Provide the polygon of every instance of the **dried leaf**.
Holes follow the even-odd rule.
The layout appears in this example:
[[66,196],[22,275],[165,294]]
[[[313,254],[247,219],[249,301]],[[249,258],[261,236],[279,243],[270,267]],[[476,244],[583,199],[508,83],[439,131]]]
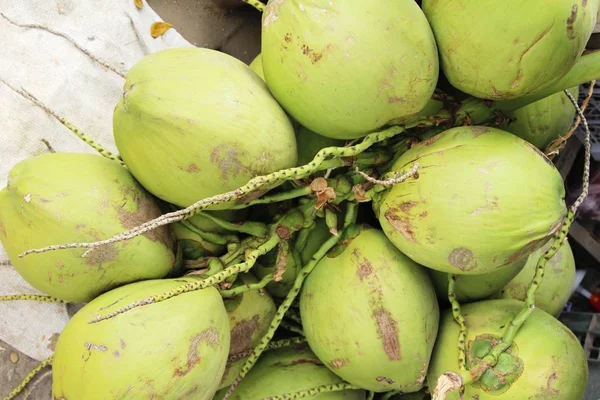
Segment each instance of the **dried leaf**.
[[172,27],[172,25],[168,23],[164,22],[156,22],[151,25],[151,27],[150,32],[152,37],[155,38],[161,36]]
[[138,9],[142,9],[144,5],[143,0],[134,0],[135,5]]

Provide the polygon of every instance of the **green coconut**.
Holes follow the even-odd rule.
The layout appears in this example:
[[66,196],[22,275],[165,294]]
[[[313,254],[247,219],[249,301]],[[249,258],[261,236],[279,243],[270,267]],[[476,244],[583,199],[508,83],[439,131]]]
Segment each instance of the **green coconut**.
[[[533,103],[507,114],[508,119],[499,127],[526,140],[542,150],[559,137],[566,135],[573,123],[576,111],[566,93],[560,92]],[[575,87],[568,90],[577,100],[579,91],[579,87]]]
[[305,337],[312,350],[323,363],[344,380],[359,387],[376,392],[399,390],[403,392],[415,392],[422,388],[438,328],[439,310],[432,284],[424,269],[397,250],[380,230],[363,225],[352,235],[344,240],[319,262],[305,281],[300,297],[300,311]]
[[[569,299],[574,289],[576,272],[575,260],[569,243],[566,239],[558,251],[546,264],[545,273],[542,281],[535,295],[535,306],[556,317],[561,313]],[[528,257],[527,262],[523,270],[513,279],[494,297],[497,298],[514,299],[522,301],[526,301],[527,290],[535,274],[538,261],[553,243],[549,242],[543,247],[532,254]]]
[[[516,335],[512,346],[498,358],[498,362],[494,368],[485,372],[479,381],[466,385],[464,395],[460,396],[456,390],[448,393],[446,400],[472,399],[485,400],[507,400],[536,399],[552,400],[583,399],[588,379],[588,367],[585,354],[579,341],[567,327],[547,313],[539,309],[535,309]],[[468,368],[481,360],[502,337],[509,324],[525,305],[517,300],[489,300],[466,305],[461,309],[467,325],[467,364]],[[459,327],[453,318],[451,310],[447,310],[442,315],[439,333],[427,378],[429,386],[432,392],[440,375],[448,371],[459,372],[458,357],[458,347]]]
[[[160,51],[146,56],[128,72],[123,95],[115,108],[113,122],[115,143],[125,163],[137,180],[154,195],[175,205],[186,207],[201,199],[233,190],[245,184],[252,178],[296,165],[297,157],[294,130],[288,117],[269,92],[264,82],[244,63],[225,53],[205,48],[188,47]],[[208,209],[224,209],[227,205],[218,205]]]
[[430,27],[423,13],[414,0],[385,0],[370,2],[359,0],[334,1],[322,0],[273,0],[267,4],[262,20],[262,58],[264,75],[269,88],[277,100],[292,117],[305,127],[321,135],[338,139],[359,138],[395,119],[416,114],[426,105],[435,88],[439,70],[436,44]]
[[[331,235],[324,219],[316,219],[314,228],[309,234],[305,245],[302,249],[298,248],[299,252],[297,260],[291,251],[285,256],[285,270],[280,280],[269,282],[265,288],[273,297],[281,298],[285,298],[292,287],[300,269],[307,263],[313,255],[320,247]],[[276,248],[265,255],[259,258],[259,264],[252,267],[252,272],[261,279],[268,274],[276,274],[279,250]],[[297,242],[297,235],[296,235],[294,244],[291,244],[292,248],[299,246]]]
[[495,128],[476,126],[464,126],[450,129],[417,144],[397,159],[391,170],[406,171],[419,163],[419,177],[396,185],[382,194],[374,204],[375,211],[386,235],[400,250],[421,265],[443,272],[477,275],[496,271],[504,266],[525,258],[544,244],[559,229],[567,211],[564,199],[565,191],[561,176],[552,163],[535,147],[517,136]]
[[[257,288],[224,300],[230,322],[231,334],[231,341],[229,353],[229,361],[218,389],[231,385],[241,370],[249,354],[267,332],[277,310],[276,306],[272,298],[266,293],[261,293]],[[240,274],[233,288],[243,285],[258,283],[257,279],[250,273]]]
[[103,292],[124,284],[145,279],[162,278],[172,270],[175,262],[173,234],[168,227],[161,227],[129,240],[96,248],[83,257],[88,249],[74,249],[58,250],[19,257],[25,251],[52,245],[80,242],[95,242],[126,231],[161,215],[160,210],[154,198],[138,184],[128,171],[119,163],[94,154],[81,153],[49,153],[26,159],[16,164],[9,173],[7,187],[0,191],[0,240],[17,272],[31,285],[42,292],[69,302],[87,302]]
[[[343,382],[340,378],[327,369],[305,343],[268,351],[263,353],[255,365],[244,379],[240,383],[230,398],[232,400],[253,400],[263,399],[315,388],[324,385],[338,384]],[[313,395],[306,398],[317,400],[365,400],[366,394],[364,390],[346,390]],[[223,389],[215,395],[215,400],[222,400],[227,389]]]
[[423,0],[422,8],[434,32],[440,56],[441,68],[451,84],[461,91],[480,98],[499,100],[505,100],[520,97],[551,85],[566,75],[579,59],[592,32],[596,22],[599,0],[564,1],[560,0],[508,0],[499,2],[495,0]]
[[252,61],[249,65],[249,66],[257,75],[263,79],[263,82],[265,79],[262,64],[262,57],[260,52]]
[[53,375],[52,392],[54,399],[116,400],[121,399],[141,400],[152,399],[177,400],[187,398],[201,400],[213,398],[224,370],[230,345],[229,319],[219,291],[212,287],[179,295],[166,301],[135,308],[113,318],[95,323],[88,323],[99,315],[105,315],[129,304],[156,294],[175,289],[196,279],[188,277],[176,279],[144,281],[127,285],[103,294],[86,305],[69,321],[57,341],[52,368]]
[[[496,271],[484,274],[476,275],[456,275],[455,284],[455,292],[456,298],[460,303],[471,302],[488,298],[495,294],[522,271],[528,259],[524,258],[508,265]],[[432,269],[428,269],[438,297],[441,302],[448,303],[448,273],[437,271]]]

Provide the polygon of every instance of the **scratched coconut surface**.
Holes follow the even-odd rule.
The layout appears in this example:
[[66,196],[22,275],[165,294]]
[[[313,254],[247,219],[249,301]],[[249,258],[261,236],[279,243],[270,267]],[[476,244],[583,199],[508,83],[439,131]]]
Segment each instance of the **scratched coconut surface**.
[[[248,16],[248,10],[227,11],[217,8],[213,0],[154,0],[137,10],[133,1],[113,0],[30,0],[26,1],[0,0],[0,105],[0,189],[6,185],[8,173],[14,164],[29,157],[52,151],[63,152],[94,152],[55,119],[12,89],[24,89],[110,150],[116,151],[112,135],[112,112],[121,94],[124,73],[146,54],[170,47],[195,46],[217,48],[249,62],[258,50],[258,31]],[[16,351],[22,355],[16,366],[27,360],[42,360],[51,355],[57,337],[70,317],[65,305],[34,302],[0,302],[0,353]],[[0,295],[20,293],[39,293],[19,277],[10,264],[4,250],[0,244]],[[163,20],[173,23],[173,27],[157,39],[150,36],[150,27],[153,22]],[[18,368],[8,372],[0,370],[0,387],[13,387],[4,383],[20,381]],[[39,27],[50,27],[50,32]],[[69,36],[73,43],[61,35]],[[179,25],[185,35],[180,34]]]

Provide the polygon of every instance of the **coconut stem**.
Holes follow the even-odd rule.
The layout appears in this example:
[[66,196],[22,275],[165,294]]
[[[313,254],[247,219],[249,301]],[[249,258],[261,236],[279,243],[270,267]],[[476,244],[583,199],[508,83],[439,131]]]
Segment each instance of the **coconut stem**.
[[18,394],[22,392],[29,383],[41,370],[49,365],[53,362],[53,355],[42,362],[27,375],[19,385],[8,394],[9,395],[2,400],[13,400]]
[[360,175],[366,180],[371,183],[382,186],[385,188],[390,187],[399,183],[406,181],[408,178],[413,177],[416,179],[418,178],[418,163],[415,163],[410,171],[404,174],[400,175],[400,172],[395,172],[393,177],[388,178],[384,180],[380,180],[376,179],[361,171],[356,167],[355,171]]
[[343,391],[348,390],[361,390],[361,388],[345,382],[341,382],[343,383],[324,385],[320,386],[306,390],[297,392],[273,396],[261,399],[264,400],[292,400],[305,398],[314,397],[320,394],[327,393]]
[[67,303],[66,301],[53,297],[44,295],[22,294],[16,295],[8,295],[0,296],[0,301],[14,301],[19,300],[36,301],[52,303]]
[[120,156],[114,154],[109,151],[67,120],[59,115],[41,102],[35,96],[23,89],[17,89],[0,77],[0,82],[1,82],[12,90],[36,105],[52,116],[73,133],[80,139],[91,147],[104,157],[120,163],[121,165],[125,166]]
[[273,280],[273,274],[269,274],[265,276],[257,283],[247,284],[241,285],[231,289],[226,289],[220,290],[222,297],[226,298],[230,298],[248,291],[254,290],[258,290],[264,288],[267,284]]
[[[284,317],[300,291],[305,278],[310,274],[318,262],[328,253],[331,248],[337,244],[340,238],[332,235],[322,245],[317,252],[313,255],[311,259],[299,272],[290,291],[283,302],[279,307],[266,334],[255,348],[242,367],[241,371],[227,391],[223,400],[228,400],[231,396],[239,384],[252,368],[269,343]],[[356,221],[358,205],[357,203],[349,203],[346,214],[343,227],[344,231]]]
[[301,318],[297,311],[291,308],[286,312],[286,317],[295,322],[299,324],[302,324]]
[[284,318],[281,322],[280,326],[289,331],[297,334],[303,336],[305,336],[301,326],[300,326],[292,321],[289,320]]
[[237,274],[249,271],[254,265],[259,257],[265,254],[275,248],[281,240],[287,240],[287,237],[303,227],[305,219],[314,205],[314,201],[289,211],[278,221],[271,225],[269,239],[257,248],[247,253],[243,262],[228,267],[224,270],[211,276],[192,283],[187,283],[162,294],[150,296],[145,299],[131,303],[126,306],[105,315],[99,315],[89,323],[95,323],[112,318],[123,313],[135,308],[164,301],[179,295],[216,285]]
[[211,243],[221,245],[226,245],[232,242],[240,242],[235,235],[222,235],[212,232],[206,232],[198,228],[194,225],[188,221],[183,220],[178,222],[180,224],[184,226],[189,230],[196,234],[202,239]]
[[460,327],[458,342],[458,354],[459,368],[464,371],[466,370],[466,341],[467,327],[464,318],[461,313],[460,303],[457,301],[455,290],[456,278],[456,274],[448,274],[448,298],[452,308],[453,317]]
[[462,385],[462,381],[461,377],[457,374],[452,372],[446,372],[439,377],[437,381],[435,389],[432,395],[432,400],[445,400],[448,392],[454,391],[460,389]]
[[367,395],[367,396],[366,400],[374,400],[375,394],[375,392],[369,391]]
[[[115,243],[133,238],[162,226],[187,219],[199,211],[211,206],[222,204],[241,197],[265,186],[289,180],[301,179],[310,175],[316,171],[324,160],[329,157],[352,157],[363,152],[375,144],[405,132],[405,127],[395,126],[373,133],[367,136],[358,144],[346,147],[330,147],[320,150],[310,163],[303,166],[277,171],[265,176],[259,176],[252,179],[245,185],[232,191],[200,200],[184,209],[168,213],[142,224],[137,227],[104,240],[93,242],[74,243],[48,246],[43,248],[31,249],[19,254],[19,259],[33,253],[41,253],[54,250],[78,248],[92,249],[104,245]],[[418,126],[418,121],[414,121],[412,127]]]
[[269,196],[265,196],[247,203],[236,205],[229,209],[235,210],[242,209],[253,206],[263,204],[269,204],[289,200],[308,195],[313,192],[309,186],[299,188],[295,189],[285,192],[276,194]]
[[265,5],[261,2],[257,0],[241,0],[245,3],[250,5],[256,9],[261,12],[264,12],[265,8]]
[[142,300],[134,302],[117,310],[105,315],[101,315],[89,322],[95,323],[112,318],[138,307],[164,301],[179,295],[190,292],[204,289],[222,282],[229,277],[236,274],[250,270],[256,261],[257,258],[271,250],[276,246],[280,239],[277,235],[273,235],[267,242],[247,255],[244,262],[231,266],[220,272],[207,278],[183,285],[164,293],[158,295],[154,295]]
[[[568,140],[579,126],[581,123],[581,118],[578,114],[576,119],[569,130],[565,135],[561,136],[548,145],[544,152],[551,159],[555,156],[561,151]],[[585,112],[594,93],[594,88],[596,84],[596,79],[590,82],[587,94],[582,104],[581,108],[582,112]]]
[[240,223],[233,223],[222,219],[215,216],[210,213],[203,213],[202,215],[210,220],[218,226],[229,231],[243,233],[254,236],[261,237],[265,237],[268,233],[268,229],[266,225],[262,223],[253,221],[244,221]]

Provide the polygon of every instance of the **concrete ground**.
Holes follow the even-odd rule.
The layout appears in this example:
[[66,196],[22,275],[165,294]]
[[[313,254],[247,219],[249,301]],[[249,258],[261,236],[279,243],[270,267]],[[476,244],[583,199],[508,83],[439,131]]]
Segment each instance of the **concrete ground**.
[[[185,38],[196,46],[217,49],[234,56],[248,64],[260,51],[260,13],[247,6],[233,9],[221,8],[219,4],[232,3],[238,0],[148,0],[148,4],[166,21],[172,24]],[[17,351],[0,340],[0,398],[7,396],[38,363]],[[51,400],[51,374],[50,367],[46,367],[28,386],[26,390],[15,399],[19,400]],[[600,364],[590,365],[590,378],[585,400],[600,400]]]

